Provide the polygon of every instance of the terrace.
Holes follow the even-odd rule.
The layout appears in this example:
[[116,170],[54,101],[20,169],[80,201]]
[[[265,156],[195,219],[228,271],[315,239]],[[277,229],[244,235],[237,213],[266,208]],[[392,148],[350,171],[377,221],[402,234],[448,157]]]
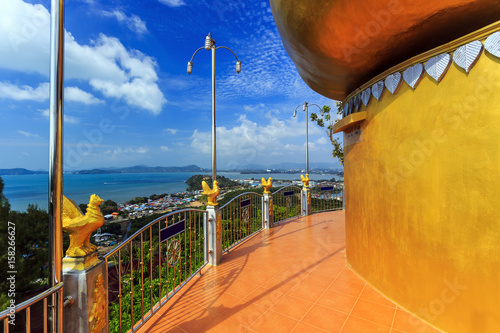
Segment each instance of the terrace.
[[220,266],[207,266],[152,316],[138,332],[144,333],[163,332],[438,332],[430,326],[411,315],[383,296],[355,274],[346,263],[345,246],[344,211],[335,211],[291,219],[268,230],[264,230],[243,242],[224,255]]

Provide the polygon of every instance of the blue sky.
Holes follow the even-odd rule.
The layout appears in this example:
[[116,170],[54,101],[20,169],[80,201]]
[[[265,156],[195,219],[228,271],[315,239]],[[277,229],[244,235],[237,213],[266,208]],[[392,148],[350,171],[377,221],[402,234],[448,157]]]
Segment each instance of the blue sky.
[[[236,74],[234,56],[225,49],[216,50],[218,151],[218,168],[224,169],[252,164],[270,165],[285,162],[305,162],[305,112],[299,112],[297,119],[292,116],[294,108],[306,100],[311,103],[334,106],[335,102],[312,91],[301,79],[283,47],[271,13],[269,2],[222,0],[67,0],[65,16],[65,121],[64,128],[65,170],[101,167],[117,167],[137,165],[163,166],[196,164],[209,169],[211,162],[211,56],[209,51],[201,50],[194,59],[193,73],[187,76],[186,65],[194,51],[204,45],[204,38],[210,31],[218,45],[230,47],[242,61],[242,73]],[[0,0],[0,157],[0,168],[48,169],[48,131],[49,20],[50,1]],[[309,124],[310,162],[326,162],[337,168],[338,162],[331,158],[331,145],[326,135],[317,126]]]

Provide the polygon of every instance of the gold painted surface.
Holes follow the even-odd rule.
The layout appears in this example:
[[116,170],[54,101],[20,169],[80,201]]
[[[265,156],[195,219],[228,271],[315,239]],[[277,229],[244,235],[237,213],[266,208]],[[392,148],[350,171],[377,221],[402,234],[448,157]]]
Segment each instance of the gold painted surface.
[[366,111],[361,111],[363,112],[359,112],[351,114],[343,118],[336,123],[333,127],[333,133],[337,133],[343,131],[344,131],[361,122],[365,120],[367,115]]
[[220,212],[218,215],[217,213],[217,218],[216,235],[217,235],[216,238],[218,240],[222,238],[222,220]]
[[[500,60],[485,52],[469,74],[453,64],[441,82],[437,83],[426,74],[415,91],[411,90],[405,82],[396,96],[385,92],[380,102],[374,101],[368,106],[366,119],[362,124],[365,141],[345,147],[346,227],[346,253],[348,262],[355,271],[389,298],[431,324],[446,332],[500,332],[500,316],[498,278],[500,274],[500,176]],[[417,323],[414,332],[420,330]]]
[[97,256],[97,252],[95,251],[83,257],[72,257],[66,256],[62,259],[63,271],[67,272],[70,271],[82,271],[87,270],[97,265],[100,261]]
[[104,288],[102,272],[96,278],[95,287],[93,293],[93,299],[94,303],[89,317],[89,324],[91,324],[91,333],[100,333],[105,326],[106,312],[106,292]]
[[269,194],[270,192],[269,190],[272,186],[272,179],[270,176],[267,181],[263,178],[261,180],[261,184],[264,188],[264,194]]
[[373,77],[405,60],[497,21],[500,16],[500,0],[443,0],[439,1],[417,0],[329,0],[270,0],[274,18],[282,39],[284,47],[296,66],[303,80],[314,90],[327,97],[341,101],[350,93]]
[[63,196],[63,231],[69,234],[70,244],[66,252],[66,256],[73,257],[83,257],[90,253],[94,252],[97,248],[96,246],[90,243],[90,235],[104,224],[104,218],[98,206],[104,201],[95,194],[90,197],[89,205],[88,203],[86,214],[82,214],[82,213],[74,201]]
[[303,184],[303,188],[305,189],[309,188],[309,176],[307,173],[306,176],[301,175],[301,180]]
[[208,197],[208,201],[207,205],[210,206],[216,206],[218,205],[217,200],[217,196],[219,195],[220,191],[218,186],[218,182],[216,181],[213,182],[213,189],[210,188],[208,184],[204,181],[202,181],[202,186],[203,190],[202,194]]

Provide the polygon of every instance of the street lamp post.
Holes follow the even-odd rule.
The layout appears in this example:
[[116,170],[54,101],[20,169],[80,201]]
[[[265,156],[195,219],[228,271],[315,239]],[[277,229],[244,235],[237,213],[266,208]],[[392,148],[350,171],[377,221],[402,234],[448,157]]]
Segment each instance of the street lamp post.
[[315,104],[309,104],[307,101],[300,105],[295,109],[293,116],[296,117],[298,108],[302,106],[302,110],[306,112],[306,174],[309,174],[309,155],[308,136],[308,125],[309,121],[308,114],[308,110],[309,106],[315,106],[319,108],[322,116],[323,116],[323,110],[319,105]]
[[197,52],[204,48],[205,49],[212,52],[212,165],[213,181],[216,182],[216,115],[215,84],[215,50],[222,48],[229,50],[236,58],[236,72],[240,74],[241,68],[241,62],[236,55],[230,48],[223,46],[216,47],[215,45],[216,43],[212,37],[210,33],[205,37],[205,45],[197,49],[192,56],[187,66],[187,73],[191,74],[193,66],[193,59]]
[[187,73],[191,74],[193,66],[193,59],[197,52],[204,48],[212,53],[212,169],[213,189],[207,188],[205,183],[201,184],[204,186],[204,193],[210,199],[206,209],[205,222],[207,226],[207,233],[208,263],[211,265],[218,265],[222,259],[222,225],[221,214],[216,202],[219,191],[216,180],[216,110],[215,87],[215,50],[222,48],[229,50],[236,57],[236,71],[238,74],[241,70],[241,62],[233,51],[227,47],[222,46],[218,47],[215,46],[216,43],[213,39],[210,33],[205,38],[205,45],[196,50],[187,65]]

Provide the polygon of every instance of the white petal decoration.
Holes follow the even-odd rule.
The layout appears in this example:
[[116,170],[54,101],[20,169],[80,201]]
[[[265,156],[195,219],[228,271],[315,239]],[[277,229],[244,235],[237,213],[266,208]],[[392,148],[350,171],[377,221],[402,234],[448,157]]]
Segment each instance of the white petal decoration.
[[361,99],[362,101],[365,106],[369,106],[368,105],[371,99],[371,89],[369,86],[368,88],[364,90],[361,94]]
[[423,68],[422,64],[417,64],[413,66],[408,68],[407,68],[403,74],[404,81],[414,90],[422,78],[423,74]]
[[500,58],[500,32],[495,32],[486,39],[484,45],[485,49],[490,53],[495,56]]
[[454,62],[460,67],[464,69],[468,74],[471,69],[477,61],[482,51],[483,44],[479,41],[474,41],[462,46],[455,50],[453,57]]
[[353,108],[352,112],[359,112],[361,108],[361,94],[357,94],[353,99]]
[[387,88],[393,95],[397,93],[400,87],[402,82],[401,79],[401,73],[400,75],[399,71],[388,76],[385,80],[385,85]]
[[382,94],[384,89],[384,83],[383,81],[379,81],[373,85],[371,89],[373,95],[377,100],[378,101]]
[[348,108],[348,114],[352,114],[353,112],[353,99],[349,100],[347,104]]
[[451,57],[449,53],[444,53],[428,60],[425,65],[425,69],[429,76],[431,76],[436,82],[440,82],[446,73],[449,68],[451,64]]

